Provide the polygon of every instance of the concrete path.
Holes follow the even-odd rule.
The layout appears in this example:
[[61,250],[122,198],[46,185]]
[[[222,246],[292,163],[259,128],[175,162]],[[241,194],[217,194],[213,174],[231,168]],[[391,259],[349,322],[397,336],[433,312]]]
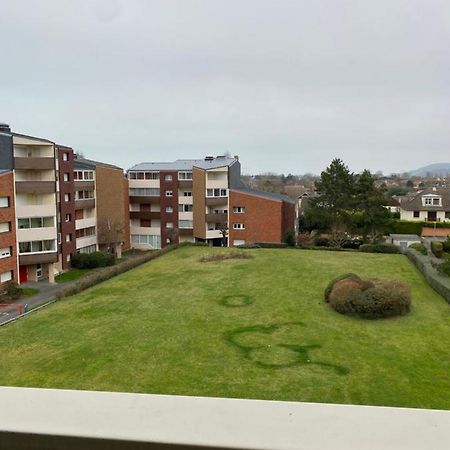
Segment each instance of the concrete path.
[[[38,282],[30,282],[20,285],[21,288],[31,288],[38,289],[40,292],[33,296],[19,299],[13,302],[16,305],[24,305],[24,312],[26,312],[36,308],[56,298],[56,294],[66,285],[62,284],[50,284],[46,279]],[[17,306],[9,306],[7,307],[0,307],[0,326],[6,322],[19,316],[19,310]]]

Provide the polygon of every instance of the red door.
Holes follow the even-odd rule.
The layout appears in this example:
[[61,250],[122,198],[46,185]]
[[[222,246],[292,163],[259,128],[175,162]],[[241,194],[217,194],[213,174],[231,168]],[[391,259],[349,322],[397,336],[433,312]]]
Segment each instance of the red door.
[[19,269],[19,278],[20,284],[25,283],[26,283],[28,279],[27,276],[27,266],[20,266]]

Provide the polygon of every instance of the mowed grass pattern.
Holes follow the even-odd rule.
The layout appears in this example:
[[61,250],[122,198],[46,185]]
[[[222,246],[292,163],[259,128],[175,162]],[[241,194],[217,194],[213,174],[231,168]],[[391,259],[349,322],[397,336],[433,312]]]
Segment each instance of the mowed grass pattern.
[[[245,250],[256,258],[200,263],[199,259],[212,253],[237,250],[184,247],[140,267],[0,329],[0,385],[122,391],[152,393],[397,406],[450,409],[450,306],[428,286],[421,275],[404,256],[282,249]],[[329,280],[345,272],[354,272],[363,277],[396,278],[408,283],[412,286],[413,310],[408,316],[384,320],[369,321],[340,315],[323,303],[323,292]]]

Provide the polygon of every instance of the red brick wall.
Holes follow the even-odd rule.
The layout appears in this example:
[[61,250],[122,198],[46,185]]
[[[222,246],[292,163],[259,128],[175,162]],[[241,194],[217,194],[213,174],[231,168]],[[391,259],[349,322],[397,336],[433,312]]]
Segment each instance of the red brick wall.
[[[59,246],[59,253],[61,254],[62,268],[66,269],[70,268],[70,262],[67,262],[67,256],[76,253],[75,219],[74,184],[74,156],[72,148],[62,147],[58,147],[57,150],[59,169],[59,185],[60,189],[58,202],[59,200],[60,221],[58,230],[61,234],[61,243]],[[64,196],[66,193],[70,193],[71,201],[66,203],[64,200]],[[72,242],[66,242],[66,235],[72,234]],[[70,214],[72,219],[68,222],[64,221],[66,214]],[[64,174],[69,172],[69,181],[64,181]],[[64,156],[65,152],[68,156],[68,160],[64,162]]]
[[[7,258],[0,259],[0,274],[12,270],[13,272],[13,280],[18,283],[18,277],[19,275],[17,263],[16,223],[15,218],[14,179],[12,171],[4,174],[0,175],[0,196],[4,197],[5,196],[9,197],[9,208],[0,208],[0,223],[7,222],[11,222],[11,231],[6,233],[0,233],[0,248],[12,247],[12,256]],[[0,284],[0,290],[3,290],[7,286],[6,282],[5,285]]]
[[[178,230],[178,171],[160,171],[160,205],[161,217],[160,221],[161,231],[161,247],[165,247],[167,244],[167,240],[169,236],[170,230],[166,228],[166,222],[172,222],[174,229]],[[174,196],[170,197],[165,197],[165,190],[172,190]],[[171,206],[173,210],[172,214],[165,211],[166,206]],[[165,181],[165,175],[172,175],[172,181]],[[178,232],[173,243],[178,243],[179,239]]]
[[[229,202],[229,242],[232,247],[234,240],[245,240],[246,243],[265,242],[269,242],[276,243],[281,242],[283,230],[283,215],[282,206],[283,202],[269,199],[260,196],[234,191],[230,189]],[[233,223],[245,223],[245,230],[233,230]],[[233,213],[233,207],[240,206],[245,208],[245,213]]]
[[283,202],[282,209],[282,228],[281,239],[283,239],[285,232],[289,230],[295,231],[295,204],[287,202]]

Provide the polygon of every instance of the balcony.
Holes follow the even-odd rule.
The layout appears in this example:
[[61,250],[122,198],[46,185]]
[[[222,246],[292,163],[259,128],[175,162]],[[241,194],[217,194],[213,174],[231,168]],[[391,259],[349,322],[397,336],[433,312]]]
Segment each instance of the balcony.
[[191,180],[178,180],[179,188],[192,188],[193,184],[192,178]]
[[227,213],[210,213],[206,214],[206,222],[211,223],[227,223],[228,221],[228,217]]
[[45,194],[52,193],[56,192],[56,185],[55,181],[16,181],[15,185],[17,194]]
[[14,157],[14,163],[15,169],[27,170],[31,169],[32,170],[50,170],[55,168],[55,163],[54,158],[50,157]]
[[17,218],[39,217],[43,217],[56,216],[56,204],[54,203],[52,204],[26,205],[16,205],[16,210]]
[[95,235],[90,235],[92,236],[87,236],[76,238],[76,248],[78,249],[89,246],[98,244],[97,243],[97,236]]
[[156,196],[130,196],[129,199],[130,203],[140,204],[143,203],[148,203],[159,204],[160,200],[160,196],[158,195],[154,195]]
[[160,219],[161,217],[161,212],[143,211],[130,211],[130,219],[145,219],[149,220],[154,219]]
[[178,231],[179,235],[182,236],[193,236],[193,228],[179,228]]
[[272,449],[283,450],[301,449],[308,450],[357,450],[369,448],[373,450],[422,450],[428,448],[435,450],[447,450],[450,438],[449,411],[401,408],[235,399],[66,390],[6,387],[0,387],[0,441],[5,449],[43,450],[52,449],[116,450],[121,449],[133,450],[154,449],[227,450],[231,449],[254,450]]
[[81,181],[79,180],[75,180],[74,183],[74,190],[77,191],[82,190],[86,190],[93,191],[95,188],[95,182],[92,180]]
[[206,205],[208,206],[212,206],[227,205],[228,201],[228,197],[224,196],[225,197],[206,197]]
[[43,252],[39,253],[34,253],[19,255],[19,265],[26,265],[41,264],[57,262],[58,260],[58,254],[55,252]]
[[82,229],[85,228],[93,227],[97,225],[97,221],[96,217],[89,217],[81,219],[76,219],[75,222],[75,226],[76,230]]
[[91,209],[95,208],[95,203],[96,205],[95,199],[91,198],[93,199],[83,199],[75,200],[75,209]]
[[26,228],[17,230],[17,238],[19,243],[22,242],[36,241],[45,240],[57,240],[57,229],[54,227],[42,227],[40,228]]

